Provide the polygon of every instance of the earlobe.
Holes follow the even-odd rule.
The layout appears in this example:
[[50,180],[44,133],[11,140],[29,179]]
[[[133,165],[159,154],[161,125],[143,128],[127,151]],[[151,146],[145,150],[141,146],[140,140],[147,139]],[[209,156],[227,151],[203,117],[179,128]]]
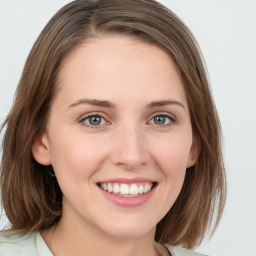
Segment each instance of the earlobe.
[[189,168],[195,165],[199,157],[201,150],[201,145],[200,140],[196,137],[194,137],[193,140],[190,151],[187,163],[187,166],[185,167]]
[[39,163],[46,166],[49,165],[51,165],[51,159],[49,151],[49,146],[48,139],[46,135],[46,134],[39,134],[35,136],[34,141],[32,147],[32,153],[34,157],[35,160]]

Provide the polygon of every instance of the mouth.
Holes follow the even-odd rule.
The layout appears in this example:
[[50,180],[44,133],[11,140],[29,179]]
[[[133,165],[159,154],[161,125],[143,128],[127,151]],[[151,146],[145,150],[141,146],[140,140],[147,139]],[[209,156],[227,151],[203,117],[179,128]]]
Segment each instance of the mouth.
[[114,194],[123,197],[137,197],[142,195],[147,194],[154,188],[157,186],[157,182],[148,182],[132,183],[128,183],[108,182],[100,182],[96,184],[100,189],[112,194]]

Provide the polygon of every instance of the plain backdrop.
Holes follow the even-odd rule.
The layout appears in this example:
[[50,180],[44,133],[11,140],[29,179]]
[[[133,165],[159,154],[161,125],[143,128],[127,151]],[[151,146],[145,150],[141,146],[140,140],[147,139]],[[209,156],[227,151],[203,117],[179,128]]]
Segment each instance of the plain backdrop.
[[[193,32],[200,45],[206,61],[213,93],[219,113],[223,128],[224,140],[224,150],[228,181],[228,200],[223,218],[217,231],[210,241],[205,240],[198,251],[212,256],[251,256],[256,255],[256,237],[255,233],[256,225],[256,169],[255,165],[256,153],[256,75],[256,0],[250,0],[169,0],[161,1],[183,20]],[[16,87],[22,71],[25,60],[33,44],[40,32],[47,22],[57,10],[69,1],[61,0],[0,0],[0,123],[4,118],[10,109]],[[5,224],[6,219],[2,218],[0,228]]]

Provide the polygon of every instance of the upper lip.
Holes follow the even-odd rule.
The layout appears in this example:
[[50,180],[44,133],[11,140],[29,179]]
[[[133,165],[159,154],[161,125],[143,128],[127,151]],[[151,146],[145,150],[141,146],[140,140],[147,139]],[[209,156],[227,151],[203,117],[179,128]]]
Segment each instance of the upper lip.
[[143,183],[153,183],[157,181],[148,178],[138,177],[136,178],[131,178],[133,179],[127,178],[120,178],[104,180],[97,182],[98,183],[122,183],[126,184]]

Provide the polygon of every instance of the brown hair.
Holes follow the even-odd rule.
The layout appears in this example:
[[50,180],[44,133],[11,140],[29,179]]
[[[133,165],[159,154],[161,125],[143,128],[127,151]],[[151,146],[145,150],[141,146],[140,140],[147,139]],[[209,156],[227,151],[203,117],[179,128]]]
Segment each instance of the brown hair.
[[175,203],[164,218],[157,225],[155,241],[192,248],[200,244],[207,230],[212,226],[214,231],[222,215],[226,197],[226,182],[222,156],[220,126],[218,117],[209,87],[204,65],[198,46],[192,34],[179,18],[165,7],[153,0],[77,0],[68,4],[55,14],[43,30],[33,47],[26,62],[17,90],[14,104],[2,127],[7,128],[4,135],[2,149],[1,178],[2,204],[11,223],[11,230],[26,232],[39,230],[50,227],[58,222],[61,217],[62,209],[62,194],[51,166],[43,166],[35,161],[31,152],[31,148],[36,135],[42,133],[45,128],[51,103],[56,92],[58,75],[64,59],[77,47],[90,38],[119,34],[133,37],[139,40],[157,45],[166,51],[175,62],[183,82],[188,102],[194,136],[198,139],[202,148],[196,165],[187,170],[183,188]]

